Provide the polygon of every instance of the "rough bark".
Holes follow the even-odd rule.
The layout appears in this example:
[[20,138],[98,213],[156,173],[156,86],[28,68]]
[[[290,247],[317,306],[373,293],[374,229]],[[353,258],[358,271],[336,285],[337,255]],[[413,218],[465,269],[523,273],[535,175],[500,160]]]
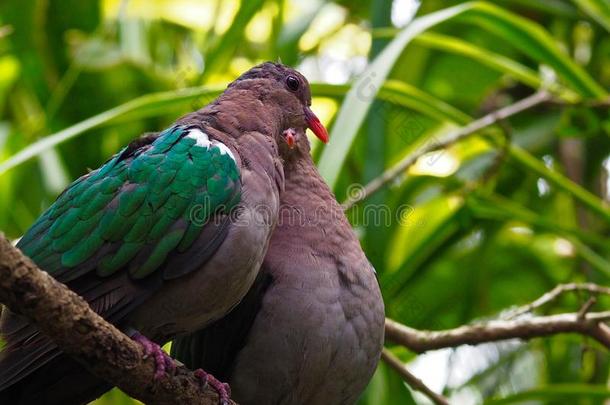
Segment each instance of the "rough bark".
[[422,331],[408,327],[390,319],[386,319],[386,340],[399,344],[417,353],[421,353],[432,350],[463,345],[472,345],[509,339],[528,339],[554,335],[562,333],[575,333],[591,337],[607,348],[610,348],[610,329],[603,321],[610,319],[610,311],[595,313],[571,313],[543,316],[538,316],[526,319],[512,320],[498,320],[485,323],[462,326],[454,329],[439,331]]

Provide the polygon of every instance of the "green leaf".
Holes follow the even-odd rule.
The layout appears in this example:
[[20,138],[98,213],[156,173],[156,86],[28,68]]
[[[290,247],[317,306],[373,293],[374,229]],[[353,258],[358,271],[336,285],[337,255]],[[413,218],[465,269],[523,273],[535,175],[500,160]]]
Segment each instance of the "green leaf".
[[375,97],[396,61],[408,43],[417,35],[433,26],[456,16],[472,7],[472,5],[467,3],[423,16],[412,21],[375,59],[354,83],[341,106],[337,119],[332,129],[329,143],[322,153],[318,166],[321,174],[332,189],[336,184],[340,170],[350,149],[356,135]]
[[551,183],[571,195],[610,223],[610,210],[607,205],[600,198],[595,195],[558,172],[548,168],[540,161],[523,149],[516,145],[511,145],[509,149],[510,158],[517,162],[521,165],[544,178]]
[[131,114],[135,114],[153,110],[160,110],[177,103],[196,100],[201,97],[216,97],[225,87],[217,87],[205,86],[185,90],[156,93],[143,96],[89,118],[58,132],[45,137],[23,149],[8,159],[0,163],[0,175],[7,171],[48,150],[87,131],[110,123]]
[[[396,105],[416,111],[440,121],[444,121],[448,120],[460,123],[466,123],[470,121],[470,117],[454,107],[435,97],[409,84],[396,80],[390,80],[384,82],[374,97],[380,100],[390,102]],[[313,83],[311,86],[312,92],[315,96],[342,97],[351,90],[349,85],[337,85]]]
[[571,19],[577,18],[577,11],[575,7],[566,3],[562,0],[538,0],[534,1],[528,0],[500,0],[499,3],[503,3],[504,6],[509,6],[518,5],[520,9],[528,9],[537,12],[541,12],[555,16]]
[[557,384],[533,389],[508,396],[504,398],[496,399],[492,399],[485,402],[485,405],[500,405],[517,403],[521,404],[530,400],[540,400],[547,401],[554,399],[563,403],[577,403],[578,400],[587,398],[592,399],[599,399],[610,398],[610,389],[604,386],[597,386],[589,384]]
[[307,11],[304,15],[300,15],[292,20],[287,22],[282,28],[277,39],[277,43],[278,55],[283,63],[291,66],[297,63],[299,56],[299,48],[298,43],[302,36],[308,29],[325,4],[324,2],[320,2]]
[[596,21],[608,31],[610,32],[610,3],[606,0],[572,0],[583,12]]
[[388,405],[417,405],[409,389],[397,372],[392,369],[382,361],[380,361],[374,375],[367,388],[358,401],[356,405],[377,405],[381,404]]
[[610,246],[607,240],[596,235],[596,234],[584,231],[575,227],[563,225],[558,222],[534,212],[512,201],[497,195],[486,196],[482,195],[477,195],[468,197],[468,207],[476,218],[489,218],[498,221],[518,221],[526,224],[533,228],[539,228],[567,238],[576,248],[581,257],[606,276],[610,276],[610,263],[606,259],[599,255],[581,241],[596,246],[602,251],[606,251]]
[[[380,88],[376,97],[414,110],[441,121],[448,121],[463,125],[473,120],[468,115],[432,96],[405,83],[389,80]],[[535,172],[575,198],[610,222],[610,209],[596,196],[560,173],[550,169],[524,149],[514,145],[509,149],[510,157],[526,168]],[[316,95],[333,97],[343,95],[349,87],[342,85],[313,84],[312,89]],[[492,131],[488,127],[485,132]],[[438,134],[438,138],[442,139],[442,135]]]
[[499,36],[538,62],[551,66],[558,74],[562,78],[584,97],[603,98],[607,93],[584,69],[571,60],[569,56],[558,48],[553,37],[539,24],[498,7],[484,2],[476,2],[470,11],[459,15],[457,19],[467,21]]
[[[5,172],[46,151],[58,145],[95,128],[121,122],[131,121],[145,117],[159,115],[166,112],[168,108],[182,105],[190,102],[193,109],[203,105],[220,94],[224,90],[224,86],[203,86],[174,91],[154,93],[145,95],[89,118],[42,139],[23,149],[8,159],[0,162],[0,175]],[[388,81],[382,87],[377,97],[382,100],[388,101],[429,115],[439,120],[448,117],[457,121],[463,122],[467,120],[468,116],[451,106],[410,85],[396,81]],[[345,85],[317,84],[311,84],[312,91],[316,96],[343,97],[349,90],[349,86]]]
[[456,195],[444,195],[415,207],[403,206],[396,210],[400,226],[397,227],[396,233],[392,237],[389,251],[393,253],[387,261],[388,267],[381,277],[380,282],[384,297],[390,300],[396,297],[417,269],[459,226],[459,214],[465,202],[462,196]]
[[[533,88],[537,89],[543,87],[543,82],[540,76],[536,72],[524,65],[514,60],[454,37],[430,32],[419,35],[414,42],[420,45],[449,52],[471,58],[476,61],[493,69],[509,75],[515,79]],[[548,90],[554,93],[559,97],[571,101],[577,101],[578,95],[571,90],[562,86],[557,83],[551,83]]]
[[239,45],[243,39],[247,25],[250,21],[261,8],[266,0],[249,0],[240,2],[240,6],[230,26],[217,41],[213,47],[206,52],[205,59],[206,66],[204,74],[208,77],[212,74],[216,73],[225,68]]
[[448,20],[457,19],[474,24],[501,37],[539,62],[547,64],[556,70],[562,78],[583,96],[601,98],[606,94],[605,90],[598,84],[579,66],[557,47],[552,37],[539,25],[493,5],[482,2],[470,2],[442,10],[417,18],[399,33],[396,37],[380,54],[354,83],[341,107],[331,133],[329,145],[324,150],[319,162],[320,172],[331,188],[335,186],[341,169],[358,131],[383,83],[407,45],[418,35],[432,27]]

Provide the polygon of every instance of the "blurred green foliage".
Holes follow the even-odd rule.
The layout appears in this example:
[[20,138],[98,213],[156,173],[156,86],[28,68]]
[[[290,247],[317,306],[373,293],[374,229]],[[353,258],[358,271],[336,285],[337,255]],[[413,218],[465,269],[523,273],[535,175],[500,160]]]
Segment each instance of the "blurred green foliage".
[[[500,316],[506,309],[531,301],[560,282],[585,281],[607,284],[610,273],[609,211],[610,127],[607,91],[610,85],[610,3],[606,0],[514,0],[471,2],[452,0],[334,1],[257,0],[253,1],[185,0],[4,0],[0,5],[0,230],[17,239],[69,182],[103,162],[129,140],[146,131],[160,130],[180,115],[206,104],[232,79],[257,62],[279,59],[302,70],[313,84],[314,108],[332,130],[331,143],[323,148],[314,139],[314,156],[340,201],[361,191],[359,187],[423,145],[440,142],[450,129],[516,101],[545,86],[558,102],[533,109],[441,151],[425,156],[386,189],[347,212],[380,276],[388,316],[416,328],[441,329]],[[424,380],[459,404],[488,403],[602,404],[610,396],[607,351],[579,336],[559,336],[525,343],[512,342],[441,351],[418,357],[401,348],[392,348]],[[381,364],[360,404],[427,403],[417,394],[412,393],[390,369]],[[575,312],[586,298],[572,295],[544,310]],[[135,403],[115,389],[96,404]],[[601,299],[594,308],[608,308],[609,301]]]

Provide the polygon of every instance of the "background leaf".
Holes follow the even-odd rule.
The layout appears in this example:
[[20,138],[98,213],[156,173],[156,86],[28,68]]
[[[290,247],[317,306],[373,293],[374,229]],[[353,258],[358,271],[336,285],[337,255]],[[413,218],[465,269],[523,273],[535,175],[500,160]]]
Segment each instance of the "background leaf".
[[[608,1],[602,0],[497,0],[468,2],[459,0],[312,1],[276,0],[159,0],[154,2],[109,0],[47,2],[6,0],[0,3],[0,229],[14,240],[24,233],[67,183],[97,167],[137,135],[166,128],[180,116],[208,104],[232,80],[256,63],[279,59],[301,70],[311,82],[314,110],[331,131],[331,142],[326,146],[311,137],[313,156],[341,202],[359,195],[364,185],[407,157],[423,155],[379,191],[345,212],[378,274],[388,315],[414,328],[443,329],[502,317],[510,308],[530,302],[559,283],[587,281],[607,285],[610,277],[610,117],[608,113],[610,50]],[[602,405],[607,401],[610,361],[607,352],[589,340],[565,335],[525,342],[513,341],[441,350],[419,355],[389,344],[388,348],[431,388],[458,404],[515,403]],[[428,404],[427,399],[409,389],[392,370],[382,364],[358,404]],[[442,145],[458,128],[531,95],[542,87],[555,98],[433,152],[421,153]],[[542,310],[551,313],[576,312],[589,297],[572,293]],[[116,389],[97,400],[98,404],[130,404],[135,402]],[[608,310],[610,298],[600,297],[592,310]]]

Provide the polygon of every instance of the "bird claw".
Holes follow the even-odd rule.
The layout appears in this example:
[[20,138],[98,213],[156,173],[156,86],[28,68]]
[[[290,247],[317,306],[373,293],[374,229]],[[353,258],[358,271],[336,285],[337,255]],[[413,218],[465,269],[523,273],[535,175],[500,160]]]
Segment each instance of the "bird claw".
[[151,341],[143,335],[139,333],[135,333],[132,337],[132,339],[141,345],[144,350],[144,358],[152,357],[155,362],[155,371],[154,378],[157,379],[163,378],[168,372],[174,372],[176,366],[172,358],[164,352],[159,345]]
[[202,381],[204,389],[208,384],[218,393],[220,405],[229,405],[230,403],[231,390],[229,384],[221,382],[212,375],[206,372],[202,369],[198,369],[194,371],[195,376]]

